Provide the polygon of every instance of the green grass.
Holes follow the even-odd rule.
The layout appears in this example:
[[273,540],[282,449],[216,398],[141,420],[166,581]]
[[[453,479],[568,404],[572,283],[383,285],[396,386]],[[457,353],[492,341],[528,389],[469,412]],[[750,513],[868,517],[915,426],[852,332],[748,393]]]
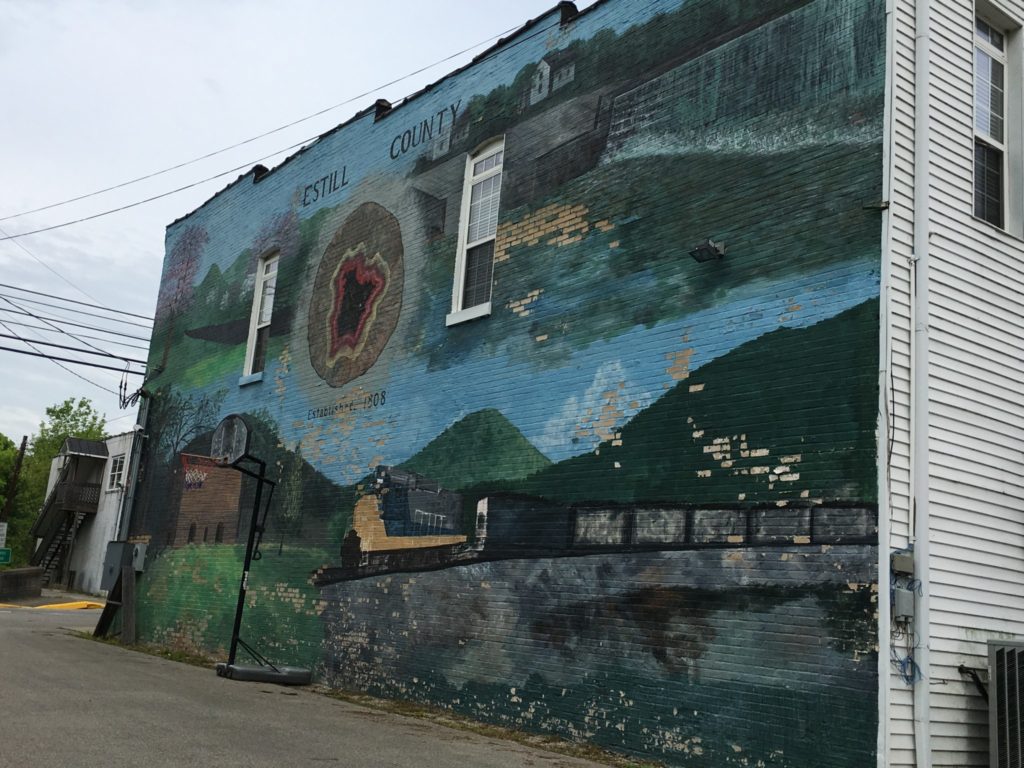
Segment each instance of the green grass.
[[[203,655],[226,654],[230,639],[245,548],[240,545],[190,545],[182,548],[166,550],[155,559],[140,584],[137,623],[139,640],[182,652]],[[285,546],[278,555],[278,547],[267,545],[264,558],[252,564],[241,633],[242,638],[252,638],[257,649],[274,662],[315,668],[321,658],[322,627],[319,616],[321,605],[319,593],[309,582],[310,574],[330,558],[325,551]]]
[[186,389],[198,389],[233,375],[240,376],[243,370],[245,354],[245,343],[229,347],[212,342],[195,339],[186,336],[181,339],[173,352],[176,359],[197,361],[179,374],[175,379],[176,384]]

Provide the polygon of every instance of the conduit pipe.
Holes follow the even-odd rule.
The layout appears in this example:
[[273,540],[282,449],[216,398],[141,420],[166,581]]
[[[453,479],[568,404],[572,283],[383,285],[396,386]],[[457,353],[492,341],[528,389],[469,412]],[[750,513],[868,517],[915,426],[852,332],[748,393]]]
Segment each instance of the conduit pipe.
[[889,749],[892,722],[888,714],[891,710],[892,669],[891,664],[892,641],[890,600],[891,578],[890,558],[892,503],[891,456],[890,444],[895,416],[890,404],[892,380],[891,374],[893,333],[892,311],[893,257],[893,208],[891,204],[894,189],[897,71],[896,64],[897,16],[894,7],[896,0],[886,0],[886,56],[885,105],[883,147],[883,182],[882,199],[886,204],[882,211],[880,308],[879,312],[878,421],[877,437],[878,537],[878,650],[877,668],[878,682],[878,726],[876,744],[877,768],[887,768],[889,764]]
[[911,451],[914,569],[919,586],[914,619],[916,646],[913,657],[921,673],[913,688],[914,742],[916,768],[931,768],[930,735],[930,597],[929,432],[929,271],[931,188],[930,160],[931,142],[931,30],[932,0],[915,0],[915,78],[913,275],[914,291],[912,303],[913,323],[911,371]]

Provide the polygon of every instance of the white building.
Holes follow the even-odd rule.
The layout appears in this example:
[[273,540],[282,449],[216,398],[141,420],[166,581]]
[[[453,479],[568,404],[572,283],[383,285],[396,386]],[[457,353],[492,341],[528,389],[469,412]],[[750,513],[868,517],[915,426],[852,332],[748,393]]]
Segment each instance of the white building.
[[44,505],[31,533],[37,538],[37,547],[30,562],[45,569],[44,579],[51,585],[60,584],[71,590],[91,594],[100,594],[107,543],[119,538],[130,460],[135,432],[129,432],[98,441],[68,438],[52,462]]
[[[883,304],[880,374],[880,593],[910,587],[913,617],[898,621],[889,600],[880,599],[880,723],[878,761],[879,766],[989,766],[989,708],[970,672],[986,681],[990,641],[1024,637],[1024,190],[1024,76],[1024,1],[1010,0],[890,0],[889,5],[885,221],[882,258]],[[913,547],[913,574],[902,575],[890,566],[890,553]],[[1006,755],[992,765],[1022,765],[1019,745]],[[995,674],[986,682],[990,700],[1006,691]]]

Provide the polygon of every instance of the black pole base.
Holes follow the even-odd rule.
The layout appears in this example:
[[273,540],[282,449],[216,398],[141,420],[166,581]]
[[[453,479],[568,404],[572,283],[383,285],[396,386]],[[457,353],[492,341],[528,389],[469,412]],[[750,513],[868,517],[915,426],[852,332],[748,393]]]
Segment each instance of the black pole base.
[[303,668],[284,666],[275,667],[256,665],[232,664],[221,662],[216,665],[217,676],[225,677],[232,680],[278,684],[283,685],[310,685],[312,678],[311,671]]

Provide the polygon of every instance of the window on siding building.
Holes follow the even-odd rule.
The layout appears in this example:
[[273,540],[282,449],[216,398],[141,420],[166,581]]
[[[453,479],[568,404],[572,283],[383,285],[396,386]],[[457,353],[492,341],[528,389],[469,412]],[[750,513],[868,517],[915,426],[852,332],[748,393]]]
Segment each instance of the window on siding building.
[[1018,237],[1024,237],[1024,36],[1020,19],[1013,17],[989,0],[976,0],[973,42],[974,64],[974,190],[973,211],[975,216]]
[[121,454],[111,458],[111,466],[108,481],[107,489],[111,491],[119,489],[123,486],[123,479],[125,463],[125,454]]
[[276,253],[261,259],[258,265],[244,373],[248,375],[261,373],[265,367],[273,308],[279,258]]
[[467,159],[460,220],[460,228],[453,289],[452,311],[445,321],[450,325],[489,314],[491,307],[491,292],[495,243],[499,209],[504,153],[504,140],[500,139],[486,145]]
[[975,23],[975,80],[974,207],[975,215],[998,227],[1004,227],[1006,199],[1006,172],[1007,102],[1006,85],[1007,63],[1005,34],[978,16]]

